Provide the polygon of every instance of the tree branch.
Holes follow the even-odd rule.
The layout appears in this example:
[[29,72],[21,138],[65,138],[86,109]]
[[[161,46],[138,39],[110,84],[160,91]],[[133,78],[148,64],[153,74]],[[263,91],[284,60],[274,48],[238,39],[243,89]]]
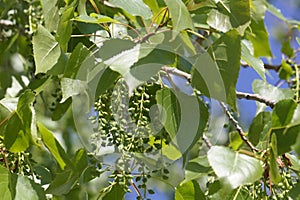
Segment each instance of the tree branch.
[[[281,67],[281,65],[272,65],[264,63],[264,68],[268,70],[273,70],[277,72],[278,72]],[[242,63],[241,66],[245,68],[247,67],[251,67],[247,64]]]
[[248,145],[252,152],[257,152],[260,150],[258,149],[254,146],[253,145],[248,139],[245,135],[244,131],[243,131],[238,122],[231,114],[227,107],[226,106],[223,102],[220,102],[220,104],[223,108],[225,113],[228,117],[231,122],[233,123],[241,138],[244,142]]
[[256,94],[246,93],[241,92],[237,91],[236,92],[237,98],[242,99],[253,100],[263,103],[272,108],[275,106],[275,102],[273,101],[268,100]]
[[[256,94],[247,93],[236,91],[237,98],[241,99],[254,100],[263,103],[272,108],[275,106],[275,102],[264,98]],[[163,66],[162,69],[164,71],[167,73],[176,74],[174,75],[180,76],[187,79],[187,81],[191,82],[191,75],[176,68],[169,67],[165,66]]]

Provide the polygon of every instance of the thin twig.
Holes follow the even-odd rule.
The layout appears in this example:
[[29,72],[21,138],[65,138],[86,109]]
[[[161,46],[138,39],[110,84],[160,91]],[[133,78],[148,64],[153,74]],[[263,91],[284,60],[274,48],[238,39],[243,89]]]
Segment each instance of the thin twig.
[[256,94],[247,93],[236,91],[237,98],[242,99],[253,100],[263,103],[272,108],[275,106],[275,102],[270,100],[268,100]]
[[260,150],[258,149],[254,146],[253,145],[247,138],[245,135],[244,131],[243,131],[238,122],[231,114],[226,105],[222,102],[220,102],[220,104],[223,108],[225,113],[228,117],[231,122],[233,123],[241,138],[249,147],[253,152],[257,152]]
[[[278,72],[281,67],[281,65],[273,65],[264,63],[264,68],[268,70],[273,70],[277,72],[277,70]],[[241,64],[241,66],[245,68],[250,66],[247,64],[243,64],[245,63]]]
[[130,179],[130,183],[133,188],[139,197],[141,197],[142,196],[140,192],[135,184],[132,179]]
[[213,146],[210,141],[208,137],[207,136],[203,134],[202,139],[208,148],[209,149]]
[[[256,94],[247,93],[236,91],[236,94],[237,98],[241,99],[254,100],[263,103],[272,108],[275,106],[275,102],[264,98]],[[167,73],[176,74],[174,75],[180,76],[186,79],[187,79],[187,81],[191,82],[191,75],[188,73],[182,71],[176,68],[164,66],[161,69]]]

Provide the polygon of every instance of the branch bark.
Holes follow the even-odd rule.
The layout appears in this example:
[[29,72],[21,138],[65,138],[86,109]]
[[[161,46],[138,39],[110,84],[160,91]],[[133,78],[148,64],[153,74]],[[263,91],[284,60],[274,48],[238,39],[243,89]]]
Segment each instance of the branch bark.
[[243,93],[243,92],[236,91],[237,98],[242,99],[253,100],[263,103],[272,108],[275,106],[275,102],[273,101],[268,100],[256,94],[247,93]]
[[[237,98],[241,99],[254,100],[263,103],[272,108],[275,106],[275,102],[264,98],[256,94],[247,93],[236,91]],[[188,80],[187,81],[191,82],[191,75],[188,73],[182,71],[176,68],[169,67],[165,66],[163,66],[162,69],[164,71],[167,73],[175,74],[176,75],[184,78]]]
[[248,139],[245,135],[244,131],[243,131],[238,122],[231,114],[226,105],[222,102],[220,102],[220,104],[223,108],[225,113],[229,119],[234,125],[240,136],[243,141],[248,145],[252,152],[257,152],[260,150],[256,148]]

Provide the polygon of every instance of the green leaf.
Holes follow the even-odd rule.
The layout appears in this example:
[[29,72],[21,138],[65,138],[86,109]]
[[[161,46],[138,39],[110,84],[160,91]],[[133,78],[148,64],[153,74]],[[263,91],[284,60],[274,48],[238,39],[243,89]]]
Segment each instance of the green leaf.
[[11,200],[12,198],[11,192],[9,186],[9,180],[10,180],[9,176],[9,172],[6,167],[5,169],[3,166],[0,166],[0,183],[1,187],[0,188],[1,198],[4,200]]
[[288,64],[285,60],[284,58],[281,63],[281,66],[279,70],[279,77],[284,80],[288,81],[293,74],[294,72],[290,64]]
[[283,99],[292,99],[294,96],[294,92],[290,89],[284,89],[273,86],[261,80],[255,79],[252,84],[253,92],[260,95],[263,98],[269,101],[277,102]]
[[289,58],[294,56],[294,49],[291,47],[290,40],[286,40],[282,43],[281,52],[283,53],[287,56],[289,57]]
[[170,136],[172,139],[176,137],[176,133],[177,133],[179,126],[181,118],[180,112],[181,113],[179,101],[177,99],[175,94],[169,89],[166,88],[158,91],[157,90],[156,97],[157,103],[161,105],[165,110],[166,114],[166,120],[164,126],[166,130],[170,135]]
[[41,73],[45,73],[49,70],[57,63],[59,59],[61,54],[61,50],[57,41],[55,41],[54,37],[41,25],[39,25],[36,33],[33,37],[33,50],[35,63],[36,65],[36,69],[35,74]]
[[109,191],[102,194],[99,199],[102,200],[123,200],[124,198],[125,192],[123,188],[117,183],[113,185],[112,185],[111,189]]
[[[232,29],[234,28],[241,34],[239,35],[243,35],[245,30],[248,26],[250,21],[250,8],[249,1],[247,0],[238,1],[234,0],[226,1],[220,0],[222,1],[218,1],[217,5],[217,9],[212,9],[208,15],[207,22],[211,27],[223,32],[227,32]],[[240,11],[243,10],[243,12]]]
[[175,31],[179,32],[185,29],[189,29],[193,30],[194,29],[192,20],[190,14],[187,9],[183,2],[180,0],[164,0],[168,8],[172,18],[173,28]]
[[129,13],[134,16],[139,16],[145,19],[149,19],[152,17],[152,13],[149,7],[141,0],[113,0],[109,1],[113,6],[118,7],[123,9]]
[[70,106],[72,102],[72,100],[73,99],[69,98],[67,100],[61,103],[57,103],[57,104],[51,116],[51,119],[54,121],[56,121],[62,118],[66,113]]
[[[203,107],[195,96],[189,96],[183,93],[179,92],[174,93],[169,89],[165,88],[157,91],[156,96],[157,103],[161,105],[164,110],[166,118],[164,125],[165,129],[169,134],[174,143],[178,146],[178,148],[182,153],[186,152],[201,138],[203,130],[206,124],[208,117],[204,105]],[[163,116],[163,114],[160,115]]]
[[56,176],[47,189],[47,192],[56,195],[61,195],[69,193],[74,187],[78,181],[81,175],[88,165],[87,154],[85,150],[86,149],[79,149],[72,160],[72,163],[66,163],[68,164],[66,168],[61,172],[56,174]]
[[278,169],[277,162],[278,153],[277,150],[277,139],[275,135],[273,134],[271,135],[270,150],[270,173],[271,179],[274,184],[278,184],[280,182],[281,178],[281,176]]
[[290,124],[293,118],[295,110],[296,110],[297,104],[293,99],[284,99],[286,100],[282,100],[277,103],[276,104],[273,110],[272,117],[272,127],[280,127],[285,126]]
[[273,128],[270,131],[270,135],[275,134],[277,138],[277,147],[278,155],[281,155],[292,150],[292,149],[296,149],[299,147],[299,143],[297,139],[299,139],[300,128],[300,124],[297,124],[293,125],[289,125],[285,127]]
[[72,52],[65,68],[64,75],[64,77],[69,78],[75,78],[78,71],[80,67],[83,63],[86,58],[90,55],[90,51],[81,43],[78,43],[75,48]]
[[184,182],[187,182],[192,180],[196,180],[201,177],[206,176],[209,172],[213,171],[212,170],[208,162],[208,160],[206,156],[200,156],[196,158],[189,161],[186,166],[185,173],[185,178]]
[[222,32],[226,32],[232,29],[232,26],[230,22],[230,17],[218,11],[218,10],[213,9],[209,12],[207,20],[207,24],[211,27]]
[[46,199],[44,191],[41,186],[28,178],[28,177],[15,174],[10,174],[7,168],[0,166],[0,185],[1,199],[6,200],[16,199],[29,200],[44,200]]
[[236,85],[239,73],[240,68],[241,50],[241,39],[237,31],[233,30],[221,36],[218,40],[214,42],[213,47],[214,57],[218,66],[219,71],[222,77],[223,82],[225,89],[225,93],[227,102],[232,108],[236,110]]
[[56,31],[59,21],[60,18],[58,4],[60,0],[55,0],[51,1],[47,0],[41,0],[41,2],[43,13],[44,18],[45,22],[46,29],[50,32]]
[[237,131],[233,131],[232,133],[231,131],[229,136],[230,136],[229,140],[230,138],[229,148],[230,146],[233,150],[237,150],[242,146],[243,142],[243,141],[240,136],[238,132]]
[[209,97],[217,99],[220,101],[226,101],[226,92],[224,86],[223,80],[219,71],[219,68],[208,53],[204,53],[200,55],[199,54],[198,58],[195,63],[194,67],[192,71],[192,86],[197,89],[201,91],[201,93]]
[[176,187],[175,196],[175,200],[192,200],[205,199],[205,196],[200,187],[197,181],[190,181],[179,185],[179,186]]
[[64,9],[59,22],[56,35],[56,39],[60,45],[60,46],[64,52],[67,52],[68,42],[71,36],[72,32],[72,23],[71,19],[72,19],[74,15],[74,11],[75,7],[76,6],[72,5]]
[[287,153],[286,156],[290,159],[292,166],[290,166],[291,168],[292,169],[298,172],[300,172],[300,159],[298,158],[297,157],[297,156]]
[[80,22],[93,24],[110,23],[121,23],[117,20],[116,20],[104,15],[95,14],[91,14],[90,16],[85,15],[81,15],[75,18],[74,20]]
[[12,152],[18,152],[25,151],[30,145],[31,144],[35,144],[35,143],[32,136],[32,126],[36,126],[33,124],[34,120],[32,116],[32,104],[35,98],[34,93],[28,90],[27,90],[20,96],[17,108],[7,122],[7,125],[4,132],[4,143],[6,147],[7,148]]
[[16,176],[17,180],[17,182],[15,186],[15,190],[16,194],[15,195],[15,199],[30,200],[46,200],[46,197],[43,188],[38,184],[28,178],[29,177],[22,176],[18,175],[20,176]]
[[70,97],[85,93],[88,89],[88,87],[87,82],[76,79],[64,78],[62,78],[61,81],[62,98],[61,102],[63,102],[67,100]]
[[[38,126],[43,142],[48,149],[59,165],[61,169],[66,169],[64,168],[68,165],[71,165],[71,162],[64,150],[57,140],[56,140],[54,136],[42,123],[38,122]],[[66,175],[65,173],[64,175]]]
[[271,121],[272,121],[270,112],[261,112],[257,115],[256,115],[251,124],[249,129],[248,136],[249,140],[252,144],[256,146],[259,143],[260,139],[261,138],[265,136],[270,127]]
[[300,182],[297,182],[296,186],[295,184],[294,186],[290,191],[289,193],[290,197],[296,200],[299,200],[300,198]]
[[267,56],[271,57],[272,55],[272,53],[270,47],[268,36],[269,35],[265,27],[264,20],[265,19],[259,19],[261,20],[257,21],[252,20],[250,26],[252,31],[247,33],[247,38],[252,42],[254,50],[254,56],[257,57],[263,56]]
[[226,147],[218,146],[213,146],[208,152],[208,160],[213,169],[216,174],[226,186],[230,189],[234,189],[241,185],[252,183],[259,179],[264,171],[260,161],[252,157],[242,154],[233,151]]
[[244,42],[242,42],[242,46],[241,59],[246,62],[249,66],[253,67],[254,69],[264,81],[266,81],[265,72],[264,64],[261,59],[255,57],[251,54],[250,50]]
[[76,184],[78,180],[78,175],[72,169],[68,168],[67,167],[64,171],[56,173],[56,177],[55,178],[50,184],[46,191],[48,193],[60,196],[60,195],[67,194]]

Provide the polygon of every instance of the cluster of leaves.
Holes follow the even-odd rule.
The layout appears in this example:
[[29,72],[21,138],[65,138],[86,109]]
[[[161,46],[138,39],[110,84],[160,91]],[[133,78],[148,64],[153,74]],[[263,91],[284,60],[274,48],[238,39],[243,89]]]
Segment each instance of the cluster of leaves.
[[[154,192],[148,180],[161,180],[173,188],[175,199],[276,199],[299,198],[300,144],[300,109],[299,105],[300,85],[297,58],[298,50],[291,46],[291,41],[300,41],[293,33],[282,41],[282,63],[278,66],[263,64],[262,57],[272,57],[264,20],[267,10],[288,25],[291,33],[299,31],[300,22],[286,19],[280,11],[264,0],[115,0],[103,1],[69,0],[13,1],[5,0],[0,5],[1,18],[0,25],[0,63],[0,150],[2,155],[0,173],[1,190],[5,199],[123,199],[127,192],[134,190],[138,199],[148,199]],[[214,99],[220,102],[230,122],[228,144],[212,145],[210,141],[219,130],[211,129],[212,105],[203,99]],[[78,120],[73,113],[80,109],[78,105],[90,112],[94,106],[96,116],[92,116],[92,121],[97,125],[95,133],[87,133],[94,149],[90,150],[87,146],[80,148],[75,135]],[[258,101],[258,110],[248,132],[244,132],[234,117],[238,110],[236,105],[237,97]],[[262,78],[253,82],[253,95],[235,91],[241,65],[251,67]],[[266,69],[275,70],[281,80],[287,82],[289,87],[284,89],[269,84],[266,80]],[[99,154],[111,147],[118,157],[112,162],[105,159],[109,156]],[[173,171],[168,169],[173,162],[181,163],[182,168]],[[154,111],[151,115],[151,109],[154,104],[160,105]],[[171,175],[178,174],[178,170],[182,170],[183,177]],[[156,77],[155,82],[145,82],[152,77]],[[103,181],[107,175],[110,181]],[[88,113],[79,113],[84,117]]]

